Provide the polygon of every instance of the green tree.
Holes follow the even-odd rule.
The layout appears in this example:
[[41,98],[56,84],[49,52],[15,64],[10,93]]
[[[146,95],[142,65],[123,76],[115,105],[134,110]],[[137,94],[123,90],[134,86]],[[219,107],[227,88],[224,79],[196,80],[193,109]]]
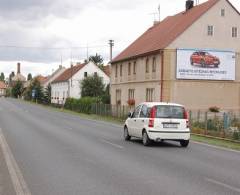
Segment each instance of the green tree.
[[3,72],[2,72],[0,76],[0,81],[4,81],[5,80],[5,76]]
[[32,80],[32,74],[30,72],[27,77],[28,82],[29,81]]
[[103,93],[104,95],[105,86],[103,82],[103,79],[97,75],[94,75],[86,77],[81,81],[80,85],[81,91],[81,96],[84,97],[102,97]]
[[101,98],[103,103],[106,104],[110,104],[110,100],[111,102],[110,97],[110,84],[108,84],[105,89],[104,92],[104,93]]
[[17,98],[22,96],[23,92],[23,83],[21,81],[17,81],[12,88],[12,93],[13,97]]
[[100,56],[102,55],[98,55],[97,52],[95,56],[90,56],[88,60],[95,63],[98,67],[99,65],[99,68],[103,69],[103,63],[104,59]]
[[[36,79],[37,78],[33,79],[31,83],[27,89],[26,90],[24,94],[25,99],[28,100],[32,100],[36,101],[40,103],[42,103],[44,99],[44,95],[43,88],[38,80]],[[33,98],[32,95],[33,91],[35,92]]]
[[11,73],[9,76],[9,80],[10,84],[12,82],[12,78],[16,75],[14,74],[16,73],[12,72]]
[[51,102],[51,85],[49,84],[44,90],[44,103],[46,104],[50,104]]

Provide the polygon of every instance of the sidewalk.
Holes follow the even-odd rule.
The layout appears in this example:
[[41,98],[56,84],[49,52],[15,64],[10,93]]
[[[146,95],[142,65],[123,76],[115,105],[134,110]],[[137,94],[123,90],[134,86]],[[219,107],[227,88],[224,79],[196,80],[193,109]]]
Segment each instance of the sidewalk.
[[0,144],[0,195],[16,195],[9,173],[5,160],[1,146]]

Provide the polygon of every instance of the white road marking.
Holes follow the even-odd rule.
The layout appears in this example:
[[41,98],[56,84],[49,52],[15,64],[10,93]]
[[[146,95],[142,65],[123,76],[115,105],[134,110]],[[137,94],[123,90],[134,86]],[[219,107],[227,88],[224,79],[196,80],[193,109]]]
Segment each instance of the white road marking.
[[101,139],[101,142],[103,142],[113,146],[120,149],[123,149],[124,147],[120,145],[116,144],[113,143],[103,139]]
[[217,181],[213,179],[207,178],[206,179],[207,181],[214,184],[221,186],[225,188],[227,188],[233,191],[240,193],[240,188],[234,187],[230,185]]
[[1,127],[0,129],[0,145],[3,151],[4,156],[9,172],[10,176],[12,180],[16,195],[31,195],[29,188],[28,188],[26,183],[20,170],[7,143],[2,131]]
[[189,141],[192,143],[201,145],[213,148],[222,150],[227,151],[238,153],[240,153],[240,151],[226,148],[220,146],[216,146],[204,143],[195,141]]

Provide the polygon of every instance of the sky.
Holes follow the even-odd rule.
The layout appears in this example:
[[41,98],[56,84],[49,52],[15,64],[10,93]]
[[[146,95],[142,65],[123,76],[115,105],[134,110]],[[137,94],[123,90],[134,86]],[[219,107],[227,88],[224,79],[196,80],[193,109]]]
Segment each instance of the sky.
[[[113,57],[118,54],[136,39],[152,25],[154,20],[158,20],[158,7],[160,3],[160,20],[164,19],[166,16],[173,15],[185,9],[185,0],[130,0],[123,0],[119,1],[107,0],[35,0],[0,0],[0,72],[4,72],[6,77],[14,70],[16,73],[17,62],[21,62],[21,72],[26,76],[29,72],[33,75],[41,74],[46,76],[52,73],[61,64],[66,67],[69,67],[71,62],[81,62],[89,56],[97,53],[104,57],[106,64],[109,60],[109,49],[108,40],[114,39]],[[240,0],[229,0],[239,11],[240,9]],[[200,4],[207,0],[199,0]]]

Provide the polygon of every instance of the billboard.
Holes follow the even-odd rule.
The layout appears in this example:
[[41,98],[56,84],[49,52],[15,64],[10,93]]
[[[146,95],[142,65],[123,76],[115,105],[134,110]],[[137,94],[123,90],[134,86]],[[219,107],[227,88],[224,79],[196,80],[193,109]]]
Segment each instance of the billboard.
[[176,75],[177,79],[187,79],[208,80],[235,80],[235,52],[231,51],[212,50],[208,49],[177,49],[177,62]]

